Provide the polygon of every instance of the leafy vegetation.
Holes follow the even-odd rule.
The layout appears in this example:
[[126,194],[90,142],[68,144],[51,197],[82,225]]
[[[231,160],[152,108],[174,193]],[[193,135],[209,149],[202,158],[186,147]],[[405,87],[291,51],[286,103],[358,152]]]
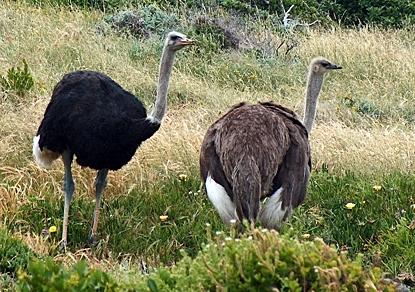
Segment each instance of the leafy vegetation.
[[138,38],[145,37],[149,38],[152,34],[163,35],[168,31],[175,29],[178,26],[179,20],[178,16],[173,13],[169,15],[154,5],[149,6],[142,7],[137,10],[128,10],[108,17],[105,21],[117,30],[132,35]]
[[321,239],[317,238],[312,241],[302,242],[290,238],[290,232],[281,237],[276,232],[262,231],[255,229],[249,230],[243,235],[239,237],[234,229],[228,234],[218,233],[212,238],[209,224],[206,230],[209,238],[207,243],[195,258],[190,257],[182,250],[183,258],[179,263],[171,268],[161,268],[149,275],[144,276],[136,275],[134,283],[122,282],[116,282],[113,276],[94,269],[88,269],[85,261],[80,261],[69,270],[64,269],[61,264],[55,264],[51,258],[47,258],[45,262],[40,261],[29,263],[28,273],[21,271],[19,276],[18,291],[169,291],[249,291],[310,291],[363,291],[369,289],[382,289],[382,291],[394,291],[398,283],[384,281],[380,269],[376,267],[365,272],[362,267],[360,258],[355,261],[348,260],[345,252],[338,254],[337,250],[325,244]]
[[[206,7],[216,9],[224,9],[227,11],[236,11],[241,14],[264,16],[269,17],[275,14],[282,15],[286,12],[289,11],[290,19],[294,26],[309,22],[318,21],[323,24],[330,24],[337,22],[347,26],[372,25],[387,27],[401,28],[415,24],[415,16],[413,12],[415,8],[414,1],[400,0],[376,1],[367,0],[361,1],[337,0],[339,1],[295,0],[269,1],[259,0],[254,1],[246,0],[210,1],[209,2],[197,1],[174,1],[160,0],[156,1],[140,0],[23,0],[29,3],[40,5],[70,6],[75,5],[85,9],[99,9],[105,11],[112,11],[126,7],[132,7],[154,5],[167,9],[174,7],[181,7],[194,10],[206,9]],[[288,10],[293,5],[293,10]]]
[[36,255],[26,244],[17,238],[11,235],[8,230],[4,228],[0,228],[0,274],[16,274],[19,268],[25,268],[30,260],[34,259]]
[[30,275],[25,272],[21,271],[19,276],[18,291],[26,292],[33,291],[55,291],[53,292],[64,291],[115,291],[119,286],[114,278],[110,277],[109,275],[98,270],[89,270],[85,261],[81,261],[76,264],[68,271],[63,268],[61,264],[54,263],[53,259],[49,257],[43,262],[39,261],[29,263],[28,272]]
[[0,80],[1,88],[5,91],[11,91],[19,96],[23,97],[34,85],[34,80],[29,70],[26,60],[23,60],[24,66],[22,70],[20,67],[13,67],[8,70],[6,76],[1,76]]

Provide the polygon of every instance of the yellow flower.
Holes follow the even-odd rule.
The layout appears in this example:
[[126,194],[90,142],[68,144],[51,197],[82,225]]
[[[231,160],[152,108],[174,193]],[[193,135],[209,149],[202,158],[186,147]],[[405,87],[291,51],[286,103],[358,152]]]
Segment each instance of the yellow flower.
[[187,175],[185,174],[180,174],[179,177],[180,180],[186,180],[187,179]]
[[411,207],[411,209],[415,211],[415,204],[413,204],[409,207]]
[[355,204],[353,203],[348,203],[347,205],[346,203],[346,208],[350,210],[354,208],[355,206]]
[[167,215],[162,215],[158,218],[160,218],[160,220],[164,222],[165,221],[169,218],[168,217]]
[[360,221],[359,224],[359,226],[364,226],[365,224],[365,222]]
[[379,191],[383,188],[382,187],[378,185],[374,185],[376,186],[373,186],[373,188],[375,191]]
[[301,236],[305,239],[309,239],[311,235],[307,233],[308,234],[303,234],[303,236]]
[[49,228],[49,232],[51,233],[55,233],[57,231],[57,227],[56,226],[52,226]]

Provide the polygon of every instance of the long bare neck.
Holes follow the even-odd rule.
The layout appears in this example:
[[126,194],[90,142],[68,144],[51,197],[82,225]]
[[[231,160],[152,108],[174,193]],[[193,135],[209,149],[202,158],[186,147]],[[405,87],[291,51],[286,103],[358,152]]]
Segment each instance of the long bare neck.
[[308,78],[306,90],[305,105],[304,113],[303,118],[303,123],[309,134],[310,134],[312,129],[316,114],[317,103],[318,97],[322,87],[324,75],[320,74],[310,71]]
[[167,95],[171,73],[172,71],[175,53],[176,52],[165,47],[163,51],[160,63],[159,70],[157,90],[157,95],[153,111],[148,118],[153,122],[157,123],[161,123],[165,113],[167,105]]

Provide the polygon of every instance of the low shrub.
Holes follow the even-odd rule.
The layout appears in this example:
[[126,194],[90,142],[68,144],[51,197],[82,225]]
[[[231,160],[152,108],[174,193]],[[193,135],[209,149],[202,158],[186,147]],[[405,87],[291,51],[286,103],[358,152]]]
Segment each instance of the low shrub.
[[381,269],[376,267],[365,269],[359,256],[353,261],[347,258],[347,253],[338,253],[336,249],[325,244],[322,239],[317,238],[312,241],[299,241],[292,238],[290,233],[281,236],[275,231],[253,229],[240,236],[234,228],[227,234],[217,232],[213,238],[208,226],[209,243],[203,246],[201,252],[193,259],[182,250],[183,259],[170,268],[163,266],[150,275],[135,274],[128,280],[117,281],[113,276],[99,270],[89,269],[84,261],[79,262],[67,271],[60,263],[54,263],[50,257],[44,262],[40,261],[29,263],[27,273],[22,271],[19,274],[18,291],[179,291],[183,292],[190,291],[381,291],[395,291],[398,284],[390,280],[383,280]]
[[35,291],[40,292],[45,291],[49,292],[78,291],[121,291],[115,279],[106,273],[99,270],[88,268],[85,261],[81,261],[75,264],[72,268],[68,270],[63,267],[61,263],[54,263],[52,258],[48,257],[45,261],[37,261],[29,263],[27,273],[22,270],[19,273],[19,281],[17,285],[17,289],[22,292]]
[[277,232],[255,229],[240,237],[218,234],[194,260],[184,254],[183,259],[169,271],[166,267],[158,270],[156,274],[150,276],[148,283],[152,291],[313,291],[369,291],[377,289],[383,289],[383,291],[395,291],[395,284],[391,283],[387,284],[382,280],[382,274],[379,268],[365,270],[359,257],[354,261],[347,259],[347,253],[338,253],[335,249],[325,244],[322,239],[317,238],[312,241],[303,242],[290,238],[290,233],[280,236]]
[[142,7],[136,10],[126,10],[116,14],[106,17],[105,22],[109,24],[114,29],[119,32],[128,34],[138,38],[149,37],[153,34],[162,35],[169,31],[176,29],[179,23],[179,18],[176,14],[165,12],[153,4],[148,6]]
[[12,276],[16,275],[19,268],[26,268],[29,261],[34,259],[35,253],[27,245],[17,238],[13,236],[4,228],[0,228],[0,274],[7,274]]
[[6,76],[1,76],[0,81],[1,86],[4,91],[10,91],[16,94],[22,98],[34,85],[34,80],[29,70],[27,62],[23,58],[23,62],[24,66],[22,70],[20,67],[13,67],[8,70]]

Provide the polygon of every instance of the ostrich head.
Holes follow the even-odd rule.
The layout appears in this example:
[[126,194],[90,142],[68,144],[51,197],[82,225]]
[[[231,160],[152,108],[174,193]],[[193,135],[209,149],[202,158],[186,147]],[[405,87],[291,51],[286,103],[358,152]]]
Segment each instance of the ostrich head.
[[337,69],[342,69],[342,67],[334,64],[328,60],[322,57],[315,57],[311,62],[310,68],[310,72],[321,75],[323,75],[330,70]]
[[166,41],[165,46],[175,51],[179,50],[188,45],[193,45],[194,43],[194,41],[190,39],[188,39],[185,35],[178,32],[173,31],[168,34]]
[[328,60],[322,57],[317,57],[312,60],[310,64],[307,84],[306,88],[305,107],[303,118],[303,122],[309,134],[311,132],[314,121],[316,114],[317,100],[321,90],[325,73],[335,69],[342,69],[342,67],[334,64]]

